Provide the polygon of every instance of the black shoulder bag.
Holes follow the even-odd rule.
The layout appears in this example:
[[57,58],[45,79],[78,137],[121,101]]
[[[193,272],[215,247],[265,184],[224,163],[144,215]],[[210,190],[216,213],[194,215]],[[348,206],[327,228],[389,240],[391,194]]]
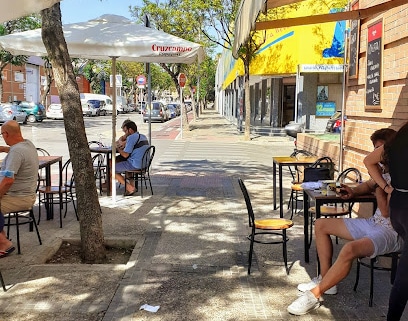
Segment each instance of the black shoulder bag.
[[311,167],[306,167],[304,170],[304,182],[316,182],[320,180],[332,180],[334,177],[334,165],[330,157],[323,157],[316,160],[317,161],[310,166]]

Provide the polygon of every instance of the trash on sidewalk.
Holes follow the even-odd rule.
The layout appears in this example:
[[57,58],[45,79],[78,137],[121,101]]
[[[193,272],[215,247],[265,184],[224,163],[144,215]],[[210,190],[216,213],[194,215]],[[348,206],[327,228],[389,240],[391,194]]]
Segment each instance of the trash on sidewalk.
[[154,313],[158,311],[160,307],[161,306],[153,306],[146,304],[145,304],[141,306],[139,310],[144,310],[150,312],[154,312]]

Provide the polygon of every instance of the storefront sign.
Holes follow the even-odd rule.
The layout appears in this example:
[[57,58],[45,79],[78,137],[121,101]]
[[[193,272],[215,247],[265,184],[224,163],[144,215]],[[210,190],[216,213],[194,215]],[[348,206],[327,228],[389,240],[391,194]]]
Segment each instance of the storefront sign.
[[343,65],[341,64],[331,64],[333,65],[327,64],[302,64],[299,69],[301,73],[309,72],[312,73],[318,73],[316,72],[322,73],[326,73],[324,72],[330,73],[334,72],[339,73],[343,72]]
[[316,116],[330,117],[335,113],[336,109],[336,104],[335,102],[327,101],[317,102],[316,105]]

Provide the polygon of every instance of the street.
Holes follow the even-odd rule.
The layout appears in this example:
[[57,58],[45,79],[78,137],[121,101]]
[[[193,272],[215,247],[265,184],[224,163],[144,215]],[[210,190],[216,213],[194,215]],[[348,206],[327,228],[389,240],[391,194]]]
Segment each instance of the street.
[[[69,159],[69,153],[66,138],[63,120],[58,120],[46,119],[42,122],[30,123],[21,126],[23,137],[32,141],[36,147],[40,147],[47,150],[53,155],[62,155],[64,160]],[[106,116],[92,117],[84,117],[87,139],[89,141],[101,139],[102,143],[106,145],[111,145],[112,119],[110,114]],[[164,147],[169,144],[168,140],[174,140],[180,132],[180,116],[165,123],[153,122],[151,125],[152,139],[152,144],[157,146],[159,150],[163,150],[162,146]],[[122,135],[121,125],[124,120],[129,118],[137,124],[139,132],[148,136],[148,123],[143,123],[141,114],[134,112],[133,113],[121,114],[117,115],[116,134],[116,138]],[[0,155],[0,158],[4,158],[4,155]]]

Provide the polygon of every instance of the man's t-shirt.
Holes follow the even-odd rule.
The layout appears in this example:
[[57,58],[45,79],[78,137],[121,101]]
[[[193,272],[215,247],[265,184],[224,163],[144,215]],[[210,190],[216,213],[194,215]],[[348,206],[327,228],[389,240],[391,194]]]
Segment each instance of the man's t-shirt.
[[142,134],[136,133],[133,134],[128,136],[126,141],[126,145],[124,149],[124,152],[131,154],[130,155],[127,160],[131,165],[133,167],[136,169],[141,169],[142,165],[142,160],[144,153],[149,146],[148,140],[146,136]]
[[11,146],[9,151],[3,161],[1,168],[2,171],[14,171],[14,181],[6,195],[15,196],[26,196],[35,195],[37,186],[39,163],[37,150],[31,141],[25,139],[24,141]]

